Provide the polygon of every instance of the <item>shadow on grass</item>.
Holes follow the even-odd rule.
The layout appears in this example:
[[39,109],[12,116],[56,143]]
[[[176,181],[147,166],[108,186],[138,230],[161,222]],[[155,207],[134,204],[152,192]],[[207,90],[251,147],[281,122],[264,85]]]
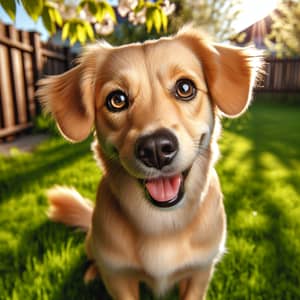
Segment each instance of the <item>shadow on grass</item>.
[[68,144],[61,140],[61,143],[50,144],[48,148],[44,148],[31,154],[22,155],[20,160],[19,156],[14,157],[1,158],[1,162],[5,164],[4,170],[2,170],[0,177],[0,203],[13,196],[14,197],[27,192],[32,184],[41,182],[49,175],[53,174],[63,168],[86,155],[90,155],[91,157],[90,144],[91,140],[75,145]]
[[[20,282],[17,283],[19,297],[26,296],[26,299],[42,299],[42,295],[36,296],[39,291],[46,291],[47,299],[60,300],[70,299],[79,300],[94,300],[98,299],[105,300],[110,300],[110,299],[101,281],[98,279],[87,285],[84,284],[83,277],[87,267],[87,259],[83,249],[85,233],[76,231],[61,224],[56,224],[49,221],[41,224],[40,226],[26,232],[19,244],[16,256],[12,257],[14,261],[9,261],[10,253],[6,253],[6,268],[5,276],[8,278],[19,278]],[[31,298],[22,288],[22,281],[25,285],[32,283]],[[7,288],[14,290],[14,281],[10,280],[12,286]]]
[[101,280],[98,278],[91,282],[87,284],[84,283],[83,278],[87,266],[86,262],[86,257],[82,257],[69,271],[64,278],[64,281],[60,285],[57,290],[50,299],[55,300],[63,300],[67,299],[82,300],[111,300],[111,299],[106,290]]
[[[242,282],[244,291],[243,299],[300,299],[300,273],[296,266],[300,265],[299,234],[299,222],[292,219],[289,205],[296,206],[300,204],[300,199],[286,199],[285,193],[280,193],[280,188],[274,180],[270,173],[276,171],[276,165],[280,166],[279,172],[286,171],[280,178],[281,184],[291,187],[299,195],[300,190],[299,186],[300,178],[299,166],[300,158],[300,139],[296,137],[295,132],[300,132],[300,109],[296,112],[289,113],[290,109],[283,106],[270,109],[258,106],[258,107],[254,107],[248,120],[244,125],[240,127],[233,123],[227,127],[228,131],[248,140],[251,144],[251,149],[244,152],[237,166],[222,171],[227,180],[233,177],[237,178],[235,182],[236,190],[230,195],[225,195],[225,204],[229,222],[229,235],[235,236],[236,240],[244,239],[253,244],[254,248],[254,256],[246,258],[248,262],[244,261],[245,265],[241,267],[240,274],[236,274],[237,278],[235,284],[240,284],[241,273],[248,274],[248,282]],[[262,226],[246,227],[238,228],[239,224],[233,221],[241,210],[249,211],[249,218],[252,210],[263,215],[267,222]],[[247,159],[251,159],[251,167],[245,176],[238,177],[239,169]],[[250,284],[251,274],[255,272],[255,268],[259,270],[259,277],[256,284],[259,288],[255,290]],[[227,147],[223,152],[222,160],[230,159],[231,148]],[[270,155],[275,161],[274,167],[271,161],[266,161],[264,155]],[[234,288],[231,293],[233,299],[240,299],[235,290]],[[260,245],[264,246],[263,253],[258,254]],[[250,265],[252,269],[244,270]]]
[[[267,166],[262,160],[261,156],[268,153],[275,157],[278,162],[286,169],[290,169],[290,176],[285,176],[286,184],[292,185],[295,191],[300,192],[300,169],[299,171],[300,153],[299,151],[300,147],[300,124],[299,120],[300,116],[300,106],[288,106],[275,104],[274,107],[267,105],[255,104],[245,117],[226,124],[226,129],[231,132],[247,139],[252,144],[252,148],[250,152],[244,153],[244,156],[240,158],[241,163],[248,158],[253,159],[253,182],[260,182],[255,177],[256,172],[267,168],[271,168],[271,165]],[[222,163],[231,158],[231,150],[229,146],[222,153]],[[239,171],[237,165],[235,170],[229,170],[227,175],[232,175]]]

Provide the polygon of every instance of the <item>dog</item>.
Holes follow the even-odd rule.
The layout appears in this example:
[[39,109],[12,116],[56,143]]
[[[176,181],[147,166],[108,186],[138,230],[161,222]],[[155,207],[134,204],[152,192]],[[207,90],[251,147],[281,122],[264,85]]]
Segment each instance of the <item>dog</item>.
[[215,265],[225,252],[226,230],[226,218],[220,184],[214,166],[218,157],[217,141],[220,131],[220,116],[237,117],[248,108],[260,63],[255,50],[226,46],[211,42],[199,31],[189,27],[181,30],[174,36],[116,47],[103,42],[86,48],[75,67],[61,75],[51,76],[40,81],[38,94],[45,107],[54,117],[61,133],[68,141],[77,142],[86,139],[94,127],[95,133],[94,152],[104,171],[97,193],[95,206],[72,188],[54,187],[48,193],[50,208],[49,216],[52,220],[83,228],[87,232],[85,244],[87,257],[93,262],[85,274],[85,280],[92,280],[98,273],[112,299],[139,299],[139,282],[144,282],[159,296],[178,283],[180,299],[204,299]]

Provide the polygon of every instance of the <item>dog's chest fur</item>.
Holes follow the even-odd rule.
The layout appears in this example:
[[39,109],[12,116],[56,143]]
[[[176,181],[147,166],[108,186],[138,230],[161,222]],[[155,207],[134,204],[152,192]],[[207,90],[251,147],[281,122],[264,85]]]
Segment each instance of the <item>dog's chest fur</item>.
[[[154,289],[159,294],[163,293],[173,284],[183,278],[196,269],[206,268],[218,259],[224,251],[225,237],[226,231],[225,218],[221,194],[219,193],[217,179],[213,178],[208,191],[207,195],[200,205],[193,221],[184,229],[173,234],[159,235],[140,235],[135,233],[127,226],[122,222],[123,216],[111,214],[106,220],[109,222],[104,222],[100,215],[94,215],[94,228],[96,228],[93,240],[94,250],[94,255],[102,268],[123,274],[127,272],[128,276],[134,274],[138,277],[140,281],[144,281]],[[108,236],[112,226],[118,229],[118,237]],[[109,211],[103,206],[101,209],[97,209],[96,212],[101,212]],[[102,220],[98,225],[98,222],[101,218]]]
[[218,258],[223,253],[224,247],[224,242],[211,245],[207,247],[194,242],[190,239],[175,238],[169,239],[153,240],[154,239],[145,240],[139,250],[139,254],[141,262],[142,268],[149,278],[149,284],[151,284],[153,289],[158,293],[162,293],[172,285],[186,276],[190,272],[196,268],[205,268]]

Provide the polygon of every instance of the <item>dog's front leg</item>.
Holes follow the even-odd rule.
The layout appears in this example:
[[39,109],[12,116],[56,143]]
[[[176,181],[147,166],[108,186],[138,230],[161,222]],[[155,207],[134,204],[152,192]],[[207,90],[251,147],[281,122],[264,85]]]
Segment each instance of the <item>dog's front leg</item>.
[[116,274],[105,274],[101,273],[101,278],[103,281],[109,293],[114,300],[138,300],[139,298],[139,283],[137,279],[127,274],[118,275]]
[[180,290],[180,299],[183,300],[204,300],[205,298],[207,289],[211,276],[213,272],[213,266],[208,267],[208,268],[195,271],[190,278],[181,281],[179,286]]

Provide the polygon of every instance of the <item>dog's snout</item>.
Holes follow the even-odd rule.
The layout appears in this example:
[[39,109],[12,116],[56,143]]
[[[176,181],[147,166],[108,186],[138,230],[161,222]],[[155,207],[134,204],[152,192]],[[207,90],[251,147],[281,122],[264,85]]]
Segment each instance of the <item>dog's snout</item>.
[[176,136],[172,132],[167,129],[160,129],[149,135],[143,136],[138,139],[136,145],[136,152],[135,154],[138,159],[143,162],[146,166],[151,167],[158,169],[161,169],[165,166],[170,164],[176,155],[178,151],[178,142]]

